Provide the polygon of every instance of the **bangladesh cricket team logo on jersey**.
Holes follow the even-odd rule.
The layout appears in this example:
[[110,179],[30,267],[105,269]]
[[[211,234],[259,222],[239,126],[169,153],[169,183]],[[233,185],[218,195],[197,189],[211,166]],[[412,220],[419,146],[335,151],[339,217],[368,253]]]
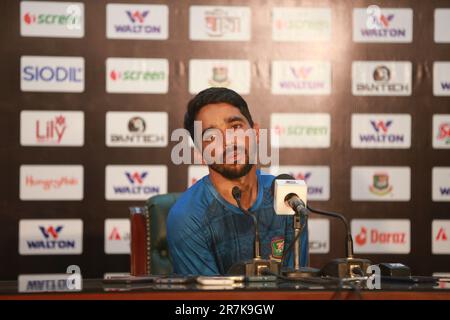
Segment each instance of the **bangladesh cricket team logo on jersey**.
[[276,237],[271,240],[272,257],[277,259],[281,259],[283,254],[284,246],[284,237]]

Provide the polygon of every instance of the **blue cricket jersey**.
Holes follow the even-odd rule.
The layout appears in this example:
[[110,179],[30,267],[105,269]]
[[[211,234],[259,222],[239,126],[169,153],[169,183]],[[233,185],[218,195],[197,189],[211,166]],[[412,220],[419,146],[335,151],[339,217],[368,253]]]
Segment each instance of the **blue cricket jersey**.
[[[246,215],[237,207],[226,201],[215,189],[208,175],[197,182],[182,194],[170,211],[167,222],[167,235],[170,254],[174,268],[174,273],[181,275],[221,275],[226,274],[232,265],[240,261],[248,260],[254,258],[254,226],[252,218]],[[294,236],[293,227],[293,216],[276,216],[273,207],[273,198],[271,194],[271,186],[274,176],[263,174],[257,169],[258,193],[255,203],[248,210],[257,215],[260,232],[261,246],[261,256],[266,259],[274,258],[280,259],[283,252],[293,240]],[[308,252],[308,234],[306,227],[301,240],[301,265],[306,267]],[[286,265],[293,266],[293,254],[287,253]]]

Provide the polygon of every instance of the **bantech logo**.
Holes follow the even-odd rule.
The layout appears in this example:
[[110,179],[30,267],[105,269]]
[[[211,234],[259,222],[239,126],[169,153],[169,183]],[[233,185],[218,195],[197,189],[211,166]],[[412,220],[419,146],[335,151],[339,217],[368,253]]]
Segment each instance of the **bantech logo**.
[[19,224],[19,246],[20,254],[25,255],[29,255],[34,254],[38,255],[47,254],[82,254],[82,233],[83,225],[81,220],[73,219],[65,219],[63,220],[21,220]]
[[84,58],[80,57],[66,57],[34,56],[21,56],[21,91],[28,91],[67,92],[84,92]]
[[352,114],[352,148],[409,148],[411,144],[411,116],[408,114]]
[[168,74],[169,70],[168,61],[165,59],[144,59],[122,58],[108,58],[106,62],[107,68],[107,77],[106,81],[108,93],[167,93],[168,89]]
[[397,9],[387,8],[380,8],[376,6],[370,6],[366,8],[357,8],[353,9],[353,38],[355,42],[375,42],[398,43],[403,43],[412,42],[413,28],[413,13],[412,9],[406,8]]
[[408,254],[410,251],[410,220],[404,219],[356,219],[351,222],[352,235],[355,240],[355,253],[375,253],[380,254],[385,253]]
[[167,166],[121,166],[111,165],[106,167],[106,194],[105,196],[107,200],[145,200],[153,195],[167,193]]
[[165,112],[107,112],[106,117],[106,144],[110,147],[164,147],[168,145],[168,114]]
[[143,5],[121,4],[107,4],[107,38],[118,39],[163,40],[168,38],[168,7],[165,5]]
[[354,61],[352,64],[352,89],[353,95],[374,96],[404,96],[411,95],[412,73],[412,66],[411,62],[368,61]]
[[20,5],[21,11],[21,35],[35,37],[55,37],[80,38],[84,36],[84,3],[76,3],[36,1],[21,1]]

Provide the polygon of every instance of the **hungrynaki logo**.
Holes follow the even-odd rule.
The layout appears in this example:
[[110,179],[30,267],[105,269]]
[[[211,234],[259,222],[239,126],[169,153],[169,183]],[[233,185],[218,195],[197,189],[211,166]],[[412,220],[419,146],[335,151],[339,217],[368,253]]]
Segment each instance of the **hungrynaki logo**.
[[164,147],[168,145],[168,114],[165,112],[107,112],[106,117],[106,145],[110,147]]
[[409,148],[411,145],[411,116],[408,114],[352,114],[352,148]]
[[36,1],[20,1],[20,14],[21,18],[20,25],[20,30],[21,36],[36,37],[48,37],[71,38],[82,38],[84,35],[84,4],[79,2],[58,2]]
[[190,27],[190,40],[217,41],[246,41],[250,40],[251,30],[251,13],[249,7],[227,6],[190,6],[190,13],[189,21]]
[[316,95],[325,95],[331,93],[331,66],[330,62],[312,61],[272,61],[272,94]]
[[46,220],[20,220],[19,227],[19,253],[22,255],[33,255],[82,254],[83,222],[79,219],[68,219],[54,220],[48,219]]
[[80,57],[36,56],[21,56],[21,91],[29,92],[84,92],[84,58]]
[[432,172],[432,200],[439,202],[450,202],[450,167],[433,167]]
[[450,62],[433,62],[433,94],[436,96],[450,96]]
[[372,96],[407,96],[411,95],[412,85],[412,66],[411,62],[373,61],[354,61],[352,64],[352,91],[353,95]]
[[313,254],[325,254],[329,253],[330,249],[330,221],[327,219],[309,219],[308,222],[309,247],[309,252]]
[[432,220],[432,254],[450,254],[450,220]]
[[406,219],[355,219],[351,221],[351,228],[354,241],[354,249],[355,253],[380,254],[410,254],[410,220]]
[[144,93],[155,94],[159,93],[163,94],[168,92],[168,85],[169,67],[167,59],[145,59],[123,58],[108,58],[106,62],[107,69],[106,76],[106,91],[109,93]]
[[163,40],[168,39],[168,7],[165,5],[143,5],[121,4],[107,4],[107,38],[114,39],[126,39],[149,40]]
[[81,111],[32,111],[25,110],[21,112],[21,123],[20,127],[21,135],[21,146],[82,146],[84,143],[84,113]]
[[205,176],[209,174],[208,167],[205,165],[189,165],[188,170],[188,188],[190,187]]
[[83,166],[79,165],[22,165],[20,168],[20,200],[83,200]]
[[325,41],[329,41],[331,34],[331,8],[313,8],[275,7],[272,11],[272,39],[275,41],[289,41],[293,42],[300,41],[310,42]]
[[353,8],[353,40],[356,42],[374,42],[397,43],[405,43],[412,42],[413,34],[413,10],[409,8],[394,9],[390,8],[380,8],[376,6],[370,6],[367,8]]
[[246,60],[198,60],[194,59],[189,61],[189,91],[191,94],[195,94],[209,87],[226,87],[235,91],[241,94],[250,94],[250,81],[251,77],[250,62]]
[[440,149],[450,149],[450,114],[434,114],[433,117],[433,123],[432,142],[433,148]]
[[272,146],[282,148],[326,148],[330,147],[331,127],[331,120],[329,114],[321,113],[271,113],[271,124],[272,134],[277,136],[280,139],[271,139]]
[[409,201],[410,199],[411,180],[409,167],[367,167],[363,166],[359,167],[352,167],[351,174],[352,183],[351,188],[351,199],[354,201]]
[[130,254],[130,219],[105,219],[105,240],[105,254]]
[[108,200],[145,200],[154,195],[167,193],[167,167],[160,165],[144,166],[146,165],[132,166],[110,165],[106,167],[106,185],[105,198]]
[[275,176],[279,174],[286,173],[292,176],[297,180],[304,180],[307,186],[308,194],[308,200],[321,201],[328,201],[330,198],[330,168],[327,166],[280,166],[278,167],[274,166],[270,168],[270,173]]
[[448,8],[437,8],[434,12],[434,41],[437,43],[450,43],[450,34],[448,31],[450,28],[450,9]]

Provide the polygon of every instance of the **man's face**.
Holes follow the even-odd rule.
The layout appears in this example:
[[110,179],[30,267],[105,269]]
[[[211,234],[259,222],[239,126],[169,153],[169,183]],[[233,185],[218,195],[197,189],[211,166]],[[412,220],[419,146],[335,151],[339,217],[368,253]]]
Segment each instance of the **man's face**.
[[219,103],[217,104],[212,104],[202,107],[196,117],[196,121],[201,121],[202,129],[202,147],[205,155],[207,150],[212,150],[209,154],[215,159],[220,161],[213,161],[205,159],[210,168],[228,179],[236,179],[246,175],[250,171],[254,164],[250,163],[249,153],[250,143],[249,138],[239,139],[235,138],[231,139],[227,139],[227,132],[229,137],[232,132],[244,132],[247,130],[252,129],[247,119],[241,113],[239,109],[226,103]]

